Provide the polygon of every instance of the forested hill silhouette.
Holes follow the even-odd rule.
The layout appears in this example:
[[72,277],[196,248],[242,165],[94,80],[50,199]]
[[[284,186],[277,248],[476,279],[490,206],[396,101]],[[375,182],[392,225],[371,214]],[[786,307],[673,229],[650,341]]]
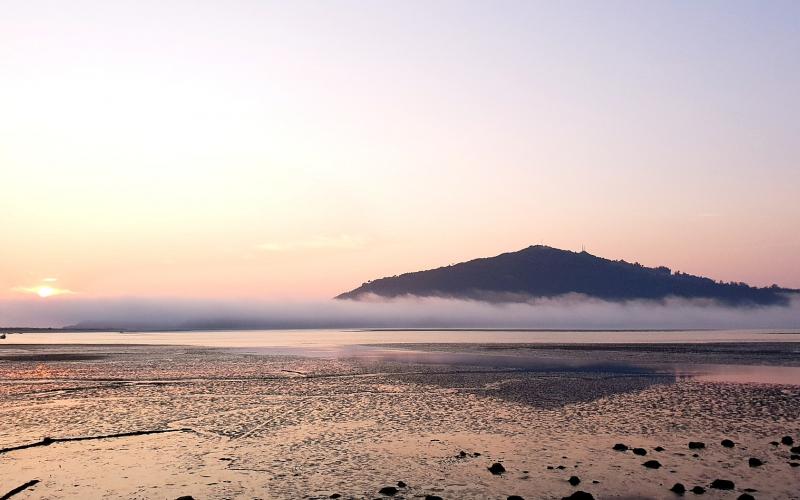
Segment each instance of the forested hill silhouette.
[[506,253],[490,258],[482,258],[440,268],[383,278],[368,282],[353,290],[339,295],[337,299],[357,299],[370,294],[386,297],[396,297],[408,295],[428,297],[432,296],[495,301],[524,301],[532,298],[553,297],[574,293],[611,301],[643,299],[655,300],[673,297],[692,299],[712,299],[728,305],[789,305],[790,295],[799,291],[777,287],[758,288],[742,283],[722,283],[708,278],[672,271],[666,267],[651,268],[621,260],[615,261],[595,256],[584,251],[574,252],[538,245],[515,252]]

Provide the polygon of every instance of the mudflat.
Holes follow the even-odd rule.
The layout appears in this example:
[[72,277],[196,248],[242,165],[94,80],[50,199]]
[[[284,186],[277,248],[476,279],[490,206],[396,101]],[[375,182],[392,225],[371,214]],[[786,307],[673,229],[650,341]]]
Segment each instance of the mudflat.
[[707,498],[735,498],[746,492],[756,498],[797,498],[800,484],[800,459],[792,449],[800,442],[800,343],[751,343],[741,344],[416,344],[359,346],[321,354],[279,353],[264,349],[238,349],[164,345],[45,345],[0,343],[0,495],[16,490],[15,498],[233,498],[422,498],[564,498],[582,490],[598,498],[677,498],[672,485],[703,488]]

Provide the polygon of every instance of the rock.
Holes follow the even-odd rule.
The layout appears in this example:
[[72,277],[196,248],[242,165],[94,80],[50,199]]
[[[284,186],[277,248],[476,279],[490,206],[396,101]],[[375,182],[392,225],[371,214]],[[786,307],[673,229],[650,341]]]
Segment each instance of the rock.
[[790,447],[790,452],[800,454],[800,446],[795,446],[791,448]]
[[459,456],[463,458],[467,456],[467,453],[463,450],[459,452]]
[[686,490],[685,486],[681,483],[675,483],[670,490],[671,491],[679,495],[683,495],[684,494]]
[[640,456],[644,456],[648,453],[647,452],[644,448],[633,448],[633,451],[632,449],[633,454]]
[[385,487],[384,487],[379,490],[379,494],[389,496],[394,496],[398,491],[397,487],[391,486],[387,486]]
[[789,462],[789,465],[792,467],[800,467],[800,463],[796,462]]
[[790,459],[793,460],[800,460],[800,455],[795,454],[791,454],[793,455],[790,455]]
[[569,483],[573,486],[577,486],[582,481],[576,476],[571,476],[568,480]]
[[715,489],[726,490],[732,490],[736,487],[733,482],[729,480],[716,479],[711,483],[710,487]]
[[553,470],[555,468],[552,466],[547,466],[548,471],[549,470]]
[[613,450],[618,451],[626,451],[628,450],[628,446],[624,444],[620,443],[618,443],[613,446]]
[[439,496],[435,495],[426,495],[425,498],[425,500],[443,500],[443,498]]
[[330,499],[336,499],[341,498],[342,495],[338,493],[334,493],[329,496]]
[[737,500],[755,500],[755,497],[747,493],[744,493],[737,497]]
[[594,497],[589,493],[582,491],[577,491],[566,497],[562,497],[562,500],[594,500]]
[[403,481],[402,480],[397,482],[397,486],[400,488],[406,488],[407,484]]
[[650,460],[643,463],[643,466],[647,468],[656,469],[660,468],[661,466],[660,462],[656,460]]
[[555,468],[561,470],[563,470],[567,468],[563,465],[559,465]]
[[702,442],[689,442],[688,444],[688,448],[691,449],[704,449],[706,445]]
[[780,444],[779,442],[775,441],[771,441],[770,444],[774,446],[779,446]]
[[761,459],[751,457],[750,459],[749,457],[748,463],[750,467],[759,467],[763,465],[763,461],[759,460]]
[[482,454],[478,452],[474,452],[473,455],[475,457],[480,457],[481,455]]
[[700,486],[694,486],[690,491],[695,494],[700,495],[705,493],[706,489]]
[[507,500],[524,500],[524,498],[518,495],[511,495],[507,497]]
[[190,495],[184,495],[186,496],[181,496],[175,499],[178,500],[194,500],[194,498]]
[[724,447],[728,448],[732,448],[736,445],[735,444],[732,440],[728,439],[725,439],[721,441],[721,445]]
[[793,438],[790,436],[785,436],[781,438],[781,443],[788,446],[792,446],[794,442]]
[[487,469],[494,475],[500,475],[506,472],[506,470],[501,463],[494,463]]
[[654,448],[654,451],[659,452],[661,452],[665,450],[663,447],[659,446],[658,446]]
[[692,457],[697,458],[699,457],[699,454],[695,453],[696,454],[692,454]]

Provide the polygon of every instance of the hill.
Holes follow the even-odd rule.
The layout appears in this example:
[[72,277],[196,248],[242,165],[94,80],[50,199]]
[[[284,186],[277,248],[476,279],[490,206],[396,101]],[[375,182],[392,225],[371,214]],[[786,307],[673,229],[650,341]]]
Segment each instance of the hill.
[[672,271],[665,266],[652,268],[620,260],[611,260],[595,256],[585,252],[574,252],[539,245],[489,258],[481,258],[453,265],[369,281],[354,290],[340,294],[337,299],[358,299],[366,295],[389,297],[407,296],[442,297],[511,302],[526,301],[533,298],[554,297],[569,294],[580,294],[609,301],[646,300],[658,300],[673,297],[692,299],[710,299],[729,305],[788,305],[790,295],[798,291],[773,286],[765,288],[752,287],[744,283],[723,283],[709,278]]

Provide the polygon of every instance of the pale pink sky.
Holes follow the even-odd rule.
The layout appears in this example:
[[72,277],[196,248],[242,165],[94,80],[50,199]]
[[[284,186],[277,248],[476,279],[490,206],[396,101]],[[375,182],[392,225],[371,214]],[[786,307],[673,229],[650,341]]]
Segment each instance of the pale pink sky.
[[729,280],[800,287],[800,140],[799,3],[793,2],[604,2],[376,2],[16,1],[3,1],[0,37],[0,299],[30,296],[45,286],[85,297],[162,296],[284,299],[330,297],[373,278],[487,256],[540,243],[633,261]]

